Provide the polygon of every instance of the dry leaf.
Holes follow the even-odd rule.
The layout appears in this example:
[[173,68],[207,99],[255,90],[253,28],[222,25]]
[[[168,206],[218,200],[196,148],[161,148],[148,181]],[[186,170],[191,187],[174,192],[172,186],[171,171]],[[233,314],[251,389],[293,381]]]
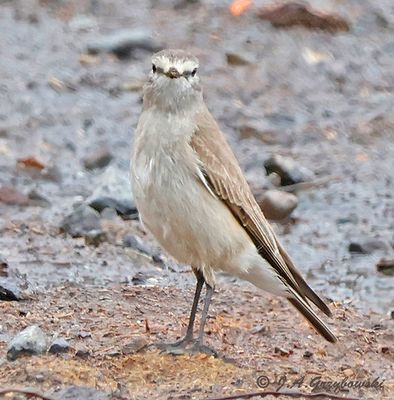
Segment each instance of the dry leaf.
[[234,0],[232,4],[231,4],[229,8],[230,12],[233,16],[239,16],[245,12],[251,5],[252,4],[252,0]]
[[45,167],[45,165],[41,162],[37,160],[37,159],[31,156],[26,158],[20,159],[17,160],[17,166],[21,168],[28,168],[35,169],[40,171],[44,169]]

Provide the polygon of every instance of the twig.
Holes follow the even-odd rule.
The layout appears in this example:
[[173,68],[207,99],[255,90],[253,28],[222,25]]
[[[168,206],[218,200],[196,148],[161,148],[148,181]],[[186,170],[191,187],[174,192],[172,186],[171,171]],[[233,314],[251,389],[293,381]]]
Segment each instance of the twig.
[[343,397],[324,392],[314,393],[289,392],[288,392],[268,391],[263,392],[259,392],[244,394],[235,395],[224,397],[206,399],[209,400],[226,400],[249,399],[256,397],[264,398],[269,396],[280,397],[278,396],[285,397],[299,398],[301,397],[311,399],[317,399],[319,398],[333,400],[362,400],[359,398],[347,397]]
[[338,176],[326,176],[328,177],[324,177],[316,179],[312,181],[302,182],[290,185],[282,186],[278,189],[284,191],[289,192],[298,192],[303,190],[307,190],[325,185],[328,183],[333,182],[337,182],[342,180],[342,178]]
[[34,397],[39,398],[43,400],[56,400],[55,398],[38,392],[33,389],[26,388],[26,389],[14,387],[15,388],[10,388],[0,389],[0,396],[4,396],[5,394],[12,393],[19,393],[24,394],[30,397]]

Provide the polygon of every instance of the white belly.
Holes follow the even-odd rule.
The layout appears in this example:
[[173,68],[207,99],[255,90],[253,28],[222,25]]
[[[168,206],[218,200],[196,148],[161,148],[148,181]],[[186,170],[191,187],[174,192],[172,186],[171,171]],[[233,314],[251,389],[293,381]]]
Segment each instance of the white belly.
[[139,165],[138,160],[135,164],[134,190],[137,204],[143,223],[152,233],[163,247],[167,251],[180,262],[198,267],[209,266],[215,269],[227,269],[224,264],[242,250],[250,240],[226,206],[209,192],[200,181],[197,175],[197,163],[195,175],[187,165],[182,165],[182,160],[175,160],[174,164],[169,157],[165,156],[160,159],[149,159],[148,168],[144,167],[144,162]]

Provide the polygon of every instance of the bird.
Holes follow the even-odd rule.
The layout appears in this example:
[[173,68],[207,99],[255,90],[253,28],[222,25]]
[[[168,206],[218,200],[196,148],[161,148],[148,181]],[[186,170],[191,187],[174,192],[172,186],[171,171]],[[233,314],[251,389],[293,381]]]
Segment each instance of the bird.
[[[186,333],[183,338],[173,343],[162,343],[157,346],[169,353],[203,352],[211,354],[217,353],[204,344],[204,329],[218,272],[224,272],[251,283],[262,290],[287,299],[309,322],[315,330],[329,342],[337,342],[336,336],[312,308],[312,304],[329,317],[332,313],[325,303],[307,283],[274,232],[255,199],[238,162],[224,135],[204,101],[199,75],[199,59],[192,54],[182,49],[164,49],[152,55],[152,67],[143,91],[143,105],[135,132],[130,167],[131,182],[141,223],[155,238],[163,249],[180,263],[190,265],[196,277],[196,288]],[[194,336],[194,325],[200,297],[205,284],[206,292],[197,339]]]

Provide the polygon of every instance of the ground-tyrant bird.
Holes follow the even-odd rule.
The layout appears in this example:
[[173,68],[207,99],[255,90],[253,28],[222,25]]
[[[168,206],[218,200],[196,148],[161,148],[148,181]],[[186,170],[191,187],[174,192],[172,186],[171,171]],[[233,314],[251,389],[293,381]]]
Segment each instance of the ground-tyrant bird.
[[[143,109],[136,129],[131,168],[132,183],[136,202],[142,222],[167,252],[180,262],[191,265],[197,279],[196,290],[186,335],[182,340],[163,347],[172,353],[184,350],[209,351],[203,344],[204,327],[215,282],[215,271],[223,271],[248,281],[260,288],[288,299],[304,316],[321,335],[331,343],[337,339],[311,307],[310,301],[327,315],[331,315],[329,308],[308,285],[277,238],[258,205],[234,155],[218,125],[204,103],[198,75],[199,59],[182,50],[163,50],[153,55],[149,80],[144,88]],[[204,282],[206,286],[206,295],[197,341],[193,337],[193,329],[198,302]]]

